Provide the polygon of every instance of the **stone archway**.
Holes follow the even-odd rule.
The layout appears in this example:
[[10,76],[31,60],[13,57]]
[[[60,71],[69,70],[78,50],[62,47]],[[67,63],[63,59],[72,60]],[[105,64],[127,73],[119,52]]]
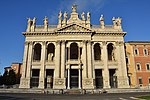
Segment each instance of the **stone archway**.
[[78,54],[79,50],[78,52],[78,47],[77,43],[71,43],[70,48],[70,59],[78,59]]
[[36,61],[40,61],[41,59],[41,44],[38,43],[34,45],[34,51],[33,60]]

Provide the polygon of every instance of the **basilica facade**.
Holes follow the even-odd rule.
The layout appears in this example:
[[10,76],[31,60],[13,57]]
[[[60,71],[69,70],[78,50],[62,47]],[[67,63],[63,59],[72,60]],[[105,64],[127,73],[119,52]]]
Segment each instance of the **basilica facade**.
[[127,32],[123,32],[121,24],[121,18],[112,18],[112,25],[105,25],[103,15],[101,15],[100,20],[100,25],[92,25],[90,22],[91,18],[90,11],[86,14],[83,12],[80,17],[76,10],[77,6],[73,4],[72,8],[72,12],[69,16],[67,12],[62,13],[61,10],[58,15],[58,25],[49,25],[47,16],[44,19],[44,25],[36,25],[36,18],[32,19],[28,18],[28,22],[27,29],[23,34],[25,37],[24,53],[23,62],[22,74],[19,88],[38,88],[42,89],[46,88],[57,89],[74,89],[72,88],[81,89],[86,89],[109,88],[129,88],[127,73],[125,57],[124,41],[124,37]]

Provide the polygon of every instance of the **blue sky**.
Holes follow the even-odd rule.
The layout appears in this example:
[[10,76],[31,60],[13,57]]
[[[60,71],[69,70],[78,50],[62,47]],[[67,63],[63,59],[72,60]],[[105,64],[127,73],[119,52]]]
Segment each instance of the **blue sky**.
[[71,12],[71,8],[72,4],[74,4],[78,5],[77,11],[80,15],[83,10],[86,14],[89,10],[91,13],[91,23],[94,24],[99,24],[99,19],[101,14],[103,14],[105,19],[105,24],[112,24],[112,20],[111,22],[112,17],[120,17],[123,19],[122,23],[124,31],[128,32],[127,33],[125,37],[125,41],[150,41],[150,0],[0,0],[0,72],[3,73],[3,68],[7,66],[10,66],[12,62],[22,62],[24,45],[24,37],[21,33],[26,30],[27,21],[26,17],[32,17],[30,18],[36,17],[37,19],[37,24],[43,24],[43,19],[46,15],[49,19],[49,24],[57,24],[57,16],[59,11],[62,10],[62,12],[66,11],[69,13]]

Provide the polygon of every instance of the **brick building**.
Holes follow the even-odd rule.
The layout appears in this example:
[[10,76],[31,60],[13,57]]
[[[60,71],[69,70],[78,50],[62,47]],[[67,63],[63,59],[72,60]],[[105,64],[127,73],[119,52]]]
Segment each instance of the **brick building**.
[[129,82],[131,87],[136,87],[149,88],[150,86],[150,53],[149,55],[150,51],[150,41],[130,41],[126,43],[126,59],[128,71],[129,81],[131,82]]

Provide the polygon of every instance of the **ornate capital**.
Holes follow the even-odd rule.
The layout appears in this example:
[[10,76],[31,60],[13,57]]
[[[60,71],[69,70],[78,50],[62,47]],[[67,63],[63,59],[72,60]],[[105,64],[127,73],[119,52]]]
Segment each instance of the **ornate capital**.
[[28,41],[29,45],[33,45],[33,41],[29,41],[29,43]]
[[56,40],[56,45],[58,45],[62,42],[59,40],[57,42]]
[[66,42],[66,40],[62,40],[62,44],[65,44]]
[[106,41],[102,41],[103,46],[104,45],[107,45],[107,42]]
[[81,41],[85,44],[87,43],[87,40],[85,40]]
[[45,45],[46,45],[46,41],[42,41],[42,44]]
[[124,42],[122,41],[117,41],[116,44],[118,46],[123,46],[124,44]]
[[26,41],[25,40],[24,45],[28,45],[29,43],[30,42]]
[[89,40],[87,40],[87,43],[89,44],[93,43]]

